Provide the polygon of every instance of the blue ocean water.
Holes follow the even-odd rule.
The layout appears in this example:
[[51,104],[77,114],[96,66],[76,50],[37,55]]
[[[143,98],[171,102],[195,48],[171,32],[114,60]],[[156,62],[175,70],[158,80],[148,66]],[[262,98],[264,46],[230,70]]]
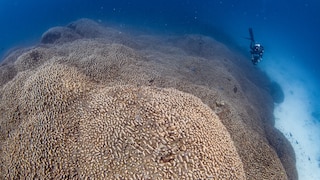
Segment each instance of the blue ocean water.
[[280,84],[285,94],[285,100],[282,104],[278,104],[275,109],[276,125],[288,138],[292,142],[300,141],[299,145],[293,143],[298,159],[297,164],[300,179],[320,179],[320,124],[320,96],[319,92],[320,80],[319,62],[320,22],[320,1],[314,0],[216,0],[160,0],[156,1],[144,0],[79,0],[75,1],[67,0],[44,1],[36,0],[0,0],[0,56],[2,56],[10,49],[17,46],[25,46],[30,45],[38,41],[42,33],[52,26],[65,25],[70,22],[83,17],[89,18],[103,22],[110,22],[127,26],[133,26],[143,29],[150,29],[161,32],[192,33],[200,33],[211,36],[235,48],[242,49],[249,54],[249,42],[243,37],[248,37],[248,27],[252,27],[254,31],[256,40],[264,45],[265,49],[264,59],[257,67],[266,72],[272,79]]

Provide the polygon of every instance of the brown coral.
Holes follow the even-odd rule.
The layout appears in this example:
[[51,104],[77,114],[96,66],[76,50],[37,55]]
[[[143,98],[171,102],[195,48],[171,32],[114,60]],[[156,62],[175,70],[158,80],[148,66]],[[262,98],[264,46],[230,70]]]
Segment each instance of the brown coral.
[[53,27],[44,33],[41,38],[41,43],[48,44],[55,44],[69,42],[76,40],[81,38],[81,36],[71,29],[70,28],[62,27]]
[[183,93],[173,89],[162,89],[146,87],[134,88],[130,86],[105,88],[91,97],[88,104],[80,123],[80,131],[84,134],[80,139],[84,152],[80,158],[80,164],[85,164],[81,169],[84,175],[92,174],[99,177],[101,173],[108,178],[118,177],[122,178],[133,177],[137,179],[190,178],[194,179],[211,177],[219,179],[245,179],[241,161],[239,158],[227,131],[214,113],[197,98],[189,94]]
[[[25,96],[20,97],[27,106],[21,105],[28,113],[14,132],[12,132],[3,145],[3,165],[2,173],[4,178],[19,178],[23,177],[34,178],[83,178],[87,177],[115,179],[124,178],[154,179],[173,178],[194,178],[244,179],[245,177],[241,161],[234,146],[229,134],[216,115],[196,97],[173,89],[163,89],[147,87],[117,86],[91,90],[86,98],[81,96],[86,90],[83,79],[74,69],[55,64],[42,68],[26,81],[23,87]],[[43,76],[44,71],[51,76]]]
[[[174,136],[200,136],[209,141],[216,141],[215,137],[208,137],[202,134],[174,133],[185,119],[191,120],[195,113],[193,109],[201,108],[202,117],[222,122],[230,134],[231,140],[225,144],[232,149],[221,153],[222,157],[230,152],[235,159],[234,145],[241,160],[247,179],[287,179],[287,174],[295,174],[294,161],[286,161],[294,158],[294,153],[282,158],[280,152],[286,152],[290,145],[273,141],[279,139],[282,143],[283,137],[274,131],[272,115],[272,98],[263,87],[268,81],[260,72],[248,66],[241,56],[234,54],[223,45],[210,38],[197,35],[187,35],[183,37],[174,37],[138,36],[133,38],[110,28],[105,28],[87,19],[73,23],[68,26],[87,39],[79,39],[74,41],[32,48],[10,57],[7,64],[0,67],[1,81],[0,98],[0,123],[1,133],[0,150],[2,161],[1,171],[7,174],[9,168],[11,175],[26,173],[30,176],[65,178],[107,175],[101,157],[109,156],[130,157],[126,154],[120,154],[116,151],[99,151],[98,149],[106,149],[107,144],[98,143],[97,139],[108,140],[112,137],[105,137],[103,132],[116,133],[120,140],[115,142],[113,148],[125,148],[119,143],[124,141],[127,147],[134,148],[128,134],[118,131],[117,128],[124,127],[130,128],[127,120],[146,122],[141,126],[149,128],[144,131],[138,128],[139,132],[149,134],[150,140],[146,141],[141,136],[139,143],[145,144],[146,149],[138,149],[127,161],[143,164],[141,154],[156,148],[151,137],[161,135],[154,128],[166,129],[164,140],[170,140],[170,132]],[[153,160],[151,154],[147,162],[154,166],[159,165],[162,169],[168,165],[189,160],[171,152],[158,150],[158,158]],[[179,110],[182,114],[171,114],[180,125],[153,126],[174,110]],[[220,163],[222,168],[221,175],[230,174],[244,176],[235,170]],[[184,144],[179,150],[203,150],[200,146]],[[17,157],[10,156],[8,152],[18,153],[20,157],[34,159],[26,163]],[[241,169],[238,161],[231,160],[226,162],[224,157],[221,162],[234,164]],[[172,169],[164,172],[163,177],[175,174],[176,170]],[[37,142],[48,145],[25,146],[25,143]],[[127,172],[120,166],[114,166],[112,171]],[[191,166],[187,162],[187,168],[197,168],[204,160]],[[180,107],[176,103],[185,103],[194,108]],[[165,96],[173,98],[172,94],[177,96],[176,102],[162,97]],[[87,156],[82,156],[80,150],[86,152]],[[119,173],[115,178],[120,178],[123,174]],[[204,131],[214,134],[205,127]],[[192,95],[198,97],[207,107]],[[156,171],[148,169],[147,174]],[[114,126],[113,130],[109,126],[108,122]],[[140,173],[140,177],[149,177]],[[95,138],[99,131],[101,136]],[[115,160],[113,164],[122,163]],[[13,150],[20,148],[22,152]],[[218,118],[212,112],[217,112]],[[236,94],[233,87],[237,87]],[[183,102],[189,98],[190,102]],[[37,134],[44,134],[40,138]],[[22,138],[31,140],[26,142]],[[9,68],[15,71],[10,73]],[[145,106],[143,102],[151,105]],[[130,115],[134,111],[135,116]],[[190,93],[186,94],[178,91]]]

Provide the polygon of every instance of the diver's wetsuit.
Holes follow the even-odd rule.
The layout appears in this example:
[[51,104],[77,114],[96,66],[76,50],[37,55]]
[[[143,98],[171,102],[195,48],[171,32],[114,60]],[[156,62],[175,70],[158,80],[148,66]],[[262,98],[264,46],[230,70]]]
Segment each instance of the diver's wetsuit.
[[250,46],[251,50],[250,52],[251,54],[251,59],[254,65],[255,65],[262,60],[263,52],[264,52],[264,48],[263,46],[259,44],[254,44],[254,46],[252,41]]
[[261,45],[255,42],[252,28],[249,28],[250,40],[251,40],[250,47],[251,51],[250,49],[252,63],[255,65],[262,60],[262,58],[264,51],[264,47]]

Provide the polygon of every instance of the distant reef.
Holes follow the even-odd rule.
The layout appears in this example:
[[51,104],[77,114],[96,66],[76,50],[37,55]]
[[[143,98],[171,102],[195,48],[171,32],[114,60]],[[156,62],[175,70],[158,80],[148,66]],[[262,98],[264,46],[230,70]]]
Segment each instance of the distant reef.
[[0,179],[32,178],[37,179],[82,179],[86,178],[101,179],[239,179],[297,179],[294,151],[286,138],[274,126],[273,108],[275,102],[281,102],[284,98],[277,84],[270,82],[267,76],[254,67],[247,58],[230,50],[223,44],[210,37],[197,34],[176,35],[148,34],[136,30],[122,29],[100,24],[89,19],[80,19],[64,27],[53,27],[43,34],[40,43],[32,47],[14,50],[1,61],[0,70]]

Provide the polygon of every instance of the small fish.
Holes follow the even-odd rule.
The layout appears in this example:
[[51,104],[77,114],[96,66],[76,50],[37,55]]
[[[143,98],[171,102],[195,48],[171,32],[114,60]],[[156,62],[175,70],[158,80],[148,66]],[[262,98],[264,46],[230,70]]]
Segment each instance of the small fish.
[[237,88],[236,85],[233,89],[234,93],[237,93]]

